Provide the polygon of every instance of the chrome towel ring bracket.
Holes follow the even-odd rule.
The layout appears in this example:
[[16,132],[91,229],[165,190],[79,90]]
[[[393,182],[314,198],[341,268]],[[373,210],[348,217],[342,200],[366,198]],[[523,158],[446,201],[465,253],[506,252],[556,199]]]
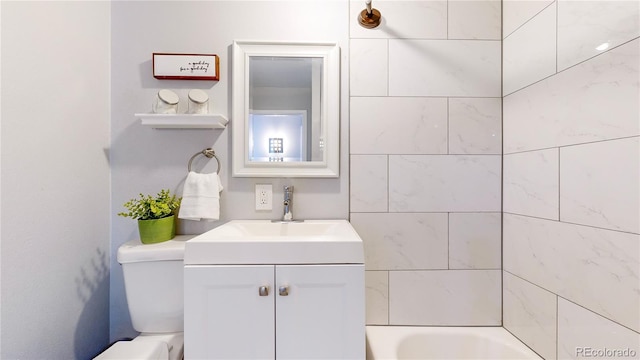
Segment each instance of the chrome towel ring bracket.
[[217,169],[216,173],[219,174],[220,172],[221,167],[220,162],[216,155],[215,156],[215,151],[211,148],[207,148],[203,150],[194,154],[190,159],[188,163],[188,171],[191,172],[192,163],[195,157],[199,155],[203,155],[207,157],[208,158],[215,158],[215,159],[217,163]]

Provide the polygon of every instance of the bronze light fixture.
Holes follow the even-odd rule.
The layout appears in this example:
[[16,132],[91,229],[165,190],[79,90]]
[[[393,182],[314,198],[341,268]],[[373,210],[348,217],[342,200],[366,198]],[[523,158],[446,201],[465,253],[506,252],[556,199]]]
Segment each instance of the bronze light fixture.
[[358,20],[360,25],[364,27],[369,29],[377,27],[380,23],[381,19],[381,13],[376,9],[371,6],[372,0],[366,0],[366,9],[362,10],[359,15]]

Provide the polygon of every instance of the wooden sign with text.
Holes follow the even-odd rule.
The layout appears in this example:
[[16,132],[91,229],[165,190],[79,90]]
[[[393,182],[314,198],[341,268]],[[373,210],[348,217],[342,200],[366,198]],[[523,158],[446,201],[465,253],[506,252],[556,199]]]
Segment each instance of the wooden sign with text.
[[158,79],[191,80],[202,80],[219,81],[219,57],[214,54],[184,54],[162,53],[153,53],[153,76]]

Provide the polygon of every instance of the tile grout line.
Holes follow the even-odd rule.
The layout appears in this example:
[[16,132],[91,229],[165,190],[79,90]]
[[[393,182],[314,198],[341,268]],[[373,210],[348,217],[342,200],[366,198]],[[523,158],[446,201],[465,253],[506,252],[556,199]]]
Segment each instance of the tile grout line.
[[619,233],[633,235],[639,235],[639,233],[635,233],[633,232],[613,229],[594,226],[595,225],[590,225],[558,220],[547,218],[540,217],[524,214],[515,213],[509,212],[502,212],[506,214],[534,219],[543,220],[553,222],[570,225],[577,226],[581,226],[589,228],[598,230],[609,231]]
[[386,158],[386,165],[387,187],[386,191],[387,199],[387,208],[386,213],[391,213],[390,208],[390,156],[389,154],[385,154]]
[[[628,136],[625,136],[608,139],[597,140],[584,142],[580,143],[561,145],[525,150],[518,151],[506,153],[505,152],[504,156],[519,154],[539,151],[548,150],[559,148],[575,147],[585,145],[600,143],[604,142],[624,140],[636,138],[640,138],[640,135],[632,135]],[[441,154],[428,154],[431,155],[443,155]],[[488,155],[495,155],[493,154],[485,154]],[[411,153],[407,155],[412,155]]]
[[501,324],[504,329],[504,317],[505,313],[504,298],[505,291],[504,282],[504,208],[504,136],[504,124],[505,120],[504,113],[504,1],[500,1],[500,40],[501,38],[500,47],[500,115],[501,135],[500,158],[501,168],[500,191],[501,196],[500,207],[500,259],[501,281]]
[[[556,1],[552,1],[554,2],[551,2],[542,9],[536,13],[522,24],[515,29],[505,37],[501,39],[504,42],[508,37],[512,36],[515,32],[519,30],[539,15]],[[501,30],[504,31],[504,29]]]
[[450,100],[447,96],[446,100],[447,104],[446,103],[447,109],[447,132],[446,137],[447,151],[447,155],[451,155],[450,150]]
[[637,331],[617,321],[603,315],[570,299],[547,288],[531,281],[523,277],[508,270],[503,270],[508,274],[525,282],[537,288],[547,292],[554,295],[559,299],[569,302],[583,309],[588,311],[593,314],[612,322],[622,327],[640,335],[640,332]]
[[451,234],[450,236],[451,230],[450,214],[451,213],[447,212],[447,270],[451,270],[450,258],[451,252],[451,248],[450,250],[451,244]]
[[558,359],[558,344],[560,344],[560,335],[558,329],[560,328],[559,323],[560,325],[560,316],[558,316],[560,313],[559,309],[560,305],[559,304],[560,302],[558,301],[559,295],[555,293],[556,297],[556,339],[555,343],[556,347],[556,359]]
[[449,6],[450,0],[447,0],[446,13],[445,17],[446,19],[446,39],[449,40],[449,19],[450,11]]
[[561,163],[561,149],[559,146],[557,151],[558,163],[558,195],[557,193],[558,199],[558,221],[562,223],[561,214]]
[[386,72],[387,70],[386,85],[386,97],[390,97],[390,62],[390,39],[386,39],[387,60],[387,65]]
[[546,76],[530,84],[524,86],[520,88],[516,89],[511,92],[507,94],[503,94],[503,98],[510,96],[529,88],[539,83],[554,77],[580,65],[586,63],[606,54],[618,48],[628,44],[636,40],[640,39],[640,36],[633,38],[618,45],[610,48],[598,54],[592,56],[579,62],[565,68],[559,71],[554,74]]
[[371,269],[365,271],[376,271],[399,272],[434,272],[451,271],[460,272],[464,271],[471,272],[475,272],[498,271],[503,271],[499,268],[454,268],[450,269],[446,268],[414,268],[412,269]]
[[559,4],[558,0],[555,0],[556,10],[556,17],[555,22],[556,20],[555,27],[555,74],[559,73],[558,72],[558,65],[559,51],[558,53],[559,47],[558,35],[559,25],[559,14],[558,12],[559,8]]
[[390,304],[391,293],[390,288],[390,271],[386,271],[387,275],[387,317],[386,321],[387,325],[391,325],[390,316],[390,309],[391,311]]

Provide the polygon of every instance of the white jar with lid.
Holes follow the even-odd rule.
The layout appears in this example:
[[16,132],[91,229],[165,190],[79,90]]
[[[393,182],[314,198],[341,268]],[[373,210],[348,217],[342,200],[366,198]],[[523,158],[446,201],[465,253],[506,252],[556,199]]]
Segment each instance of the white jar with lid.
[[154,113],[161,114],[176,114],[178,106],[179,98],[177,94],[170,90],[166,89],[163,89],[159,91],[154,99],[153,105],[153,109]]
[[208,95],[203,91],[198,89],[194,89],[189,91],[188,96],[189,100],[188,107],[188,113],[193,114],[209,114],[209,100]]

